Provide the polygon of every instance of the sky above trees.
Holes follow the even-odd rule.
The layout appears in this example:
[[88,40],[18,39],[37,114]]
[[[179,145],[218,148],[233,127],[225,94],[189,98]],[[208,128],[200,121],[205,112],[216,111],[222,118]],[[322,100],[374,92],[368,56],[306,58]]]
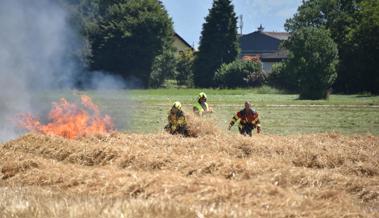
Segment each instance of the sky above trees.
[[[233,2],[237,16],[242,14],[244,22],[243,33],[246,34],[255,31],[260,24],[262,24],[266,31],[284,31],[284,24],[287,18],[291,18],[303,0],[233,0]],[[193,44],[197,47],[199,42],[200,33],[204,22],[204,18],[208,15],[208,9],[211,8],[213,0],[162,0],[169,14],[173,19],[175,31],[181,35],[188,43]]]

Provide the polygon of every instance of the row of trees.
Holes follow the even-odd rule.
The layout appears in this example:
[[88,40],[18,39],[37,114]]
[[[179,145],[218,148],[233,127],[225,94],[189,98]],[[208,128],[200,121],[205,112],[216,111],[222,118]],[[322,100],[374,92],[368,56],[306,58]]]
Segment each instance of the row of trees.
[[207,87],[214,86],[214,78],[216,70],[223,64],[236,60],[239,52],[236,25],[236,18],[233,6],[229,0],[215,0],[203,28],[200,51],[194,60],[194,53],[186,52],[176,56],[173,46],[174,33],[172,21],[160,0],[58,0],[73,13],[71,21],[79,30],[86,42],[82,52],[84,61],[89,71],[98,71],[118,75],[127,80],[137,81],[144,87],[160,87],[166,79],[176,79],[180,85]]
[[200,46],[200,51],[196,56],[191,52],[186,52],[176,55],[173,46],[173,24],[160,0],[60,0],[66,7],[70,8],[74,15],[72,21],[79,29],[86,41],[83,53],[86,64],[90,71],[100,71],[121,76],[126,80],[136,80],[144,87],[160,87],[166,79],[176,79],[179,85],[206,87],[217,86],[215,76],[216,72],[222,64],[227,64],[236,60],[239,53],[239,45],[237,35],[237,20],[231,0],[215,0],[203,28]]
[[364,91],[379,92],[378,62],[379,38],[379,2],[375,0],[305,0],[294,16],[286,22],[285,29],[291,32],[291,38],[282,45],[290,51],[288,60],[276,67],[274,73],[268,78],[261,72],[260,62],[246,63],[237,60],[239,55],[239,46],[237,30],[237,19],[231,0],[215,0],[203,25],[200,41],[199,51],[193,56],[192,52],[182,53],[179,57],[174,55],[173,42],[173,24],[161,2],[156,0],[61,0],[72,7],[76,13],[75,19],[80,21],[80,30],[87,40],[87,48],[84,53],[90,70],[104,71],[119,75],[126,79],[136,78],[145,87],[160,87],[166,79],[176,79],[180,85],[193,85],[199,87],[235,87],[260,85],[267,81],[271,84],[293,91],[300,92],[302,98],[321,98],[327,96],[327,89],[332,87],[343,92],[357,92]]

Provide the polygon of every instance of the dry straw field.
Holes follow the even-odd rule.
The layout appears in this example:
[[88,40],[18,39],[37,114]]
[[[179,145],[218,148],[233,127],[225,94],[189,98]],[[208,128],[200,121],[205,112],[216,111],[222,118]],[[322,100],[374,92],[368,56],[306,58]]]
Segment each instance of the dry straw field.
[[251,138],[244,137],[209,126],[205,132],[200,130],[207,124],[197,123],[192,130],[197,137],[184,138],[163,133],[151,134],[139,134],[123,132],[86,137],[76,140],[70,140],[59,137],[36,134],[27,134],[17,139],[0,145],[0,217],[284,217],[379,217],[379,137],[370,135],[344,135],[333,133],[279,136],[273,135],[255,135]]

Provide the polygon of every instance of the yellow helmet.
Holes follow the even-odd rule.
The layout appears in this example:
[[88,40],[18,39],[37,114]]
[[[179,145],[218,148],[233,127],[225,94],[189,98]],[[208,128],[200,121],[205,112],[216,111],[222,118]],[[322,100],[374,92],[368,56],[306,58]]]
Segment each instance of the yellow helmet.
[[181,104],[179,101],[178,101],[174,102],[174,103],[172,107],[177,109],[180,110],[181,110],[182,105]]
[[198,98],[199,99],[203,98],[206,99],[207,99],[207,95],[203,92],[200,92]]

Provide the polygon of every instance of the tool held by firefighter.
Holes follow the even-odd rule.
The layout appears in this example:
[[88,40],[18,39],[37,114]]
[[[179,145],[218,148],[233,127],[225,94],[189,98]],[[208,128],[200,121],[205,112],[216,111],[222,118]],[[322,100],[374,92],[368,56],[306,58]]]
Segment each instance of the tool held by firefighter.
[[250,102],[245,102],[245,108],[240,111],[234,116],[230,122],[228,129],[230,130],[233,125],[240,119],[238,127],[240,134],[252,136],[252,132],[256,127],[258,135],[261,131],[261,127],[258,113],[252,107]]
[[206,101],[207,101],[207,96],[204,92],[200,92],[197,98],[197,102],[195,103],[193,107],[193,111],[196,115],[201,116],[208,113],[213,113],[213,109],[210,107],[208,105]]
[[186,118],[183,111],[181,110],[182,106],[180,102],[176,101],[173,105],[169,112],[168,117],[168,123],[164,128],[165,130],[171,134],[180,134],[185,136],[189,136],[189,132],[188,131]]

